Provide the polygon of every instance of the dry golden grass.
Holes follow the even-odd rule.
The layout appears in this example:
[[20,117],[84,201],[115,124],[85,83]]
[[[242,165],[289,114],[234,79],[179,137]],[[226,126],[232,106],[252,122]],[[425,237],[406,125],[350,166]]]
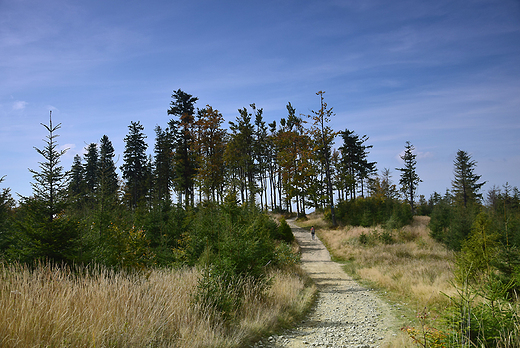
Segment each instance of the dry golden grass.
[[[380,227],[373,228],[355,227],[348,226],[331,229],[322,221],[320,216],[315,216],[307,221],[300,222],[300,226],[308,228],[313,224],[317,229],[317,234],[327,247],[336,260],[345,262],[346,271],[363,282],[380,289],[388,294],[390,299],[402,304],[407,303],[408,313],[416,313],[426,308],[434,313],[442,311],[450,301],[444,294],[451,296],[456,292],[451,283],[455,254],[430,238],[428,229],[429,217],[415,217],[413,223],[400,230],[386,231]],[[412,347],[409,336],[400,332],[390,347]],[[391,235],[394,244],[384,244],[381,237],[385,233]]]
[[213,311],[196,304],[192,300],[201,274],[195,269],[167,270],[153,270],[147,275],[130,275],[102,269],[91,270],[73,274],[70,270],[58,267],[40,266],[33,270],[23,266],[1,264],[0,269],[0,347],[40,347],[44,346],[99,347],[239,347],[259,335],[276,329],[280,324],[291,320],[291,316],[300,317],[311,303],[314,289],[305,286],[305,281],[299,274],[278,271],[272,274],[273,284],[266,296],[258,296],[258,291],[249,291],[237,319],[237,325],[225,325]]
[[[442,293],[450,295],[455,294],[451,283],[454,260],[454,253],[448,250],[443,246],[431,239],[427,226],[429,217],[415,217],[413,223],[399,231],[395,230],[390,232],[395,243],[391,244],[383,244],[378,236],[388,232],[379,227],[374,228],[356,227],[348,226],[336,229],[318,228],[317,233],[336,259],[349,262],[347,269],[356,276],[378,287],[389,291],[420,309],[426,306],[440,308],[447,304],[447,298]],[[360,243],[360,237],[363,233],[366,237],[366,244]]]

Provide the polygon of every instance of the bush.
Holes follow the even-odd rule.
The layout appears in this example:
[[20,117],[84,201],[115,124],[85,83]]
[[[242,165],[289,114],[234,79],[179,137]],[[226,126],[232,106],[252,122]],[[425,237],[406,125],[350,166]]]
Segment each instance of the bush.
[[277,240],[285,241],[286,243],[290,243],[294,241],[294,236],[290,227],[287,223],[284,217],[283,219],[283,216],[280,220],[280,225],[277,227],[276,232],[272,237]]
[[212,309],[213,312],[219,314],[223,320],[228,321],[232,320],[236,311],[240,306],[244,288],[245,277],[241,277],[234,275],[223,267],[212,265],[203,270],[201,279],[199,280],[196,294],[194,298],[195,302],[199,303]]
[[508,277],[497,270],[499,255],[503,254],[498,234],[490,216],[485,213],[480,213],[476,217],[471,229],[470,235],[463,241],[461,250],[457,258],[455,276],[459,297],[451,297],[453,307],[449,318],[459,336],[477,346],[500,346],[504,339],[514,338],[518,343],[520,324],[520,319],[518,313],[518,299],[510,295],[515,293],[514,288],[518,286],[515,280]]
[[367,245],[369,242],[369,236],[363,232],[359,237],[359,240],[360,244]]
[[389,245],[394,244],[395,242],[395,240],[393,236],[391,231],[387,230],[384,230],[379,236],[380,241],[384,244]]
[[188,259],[192,262],[198,262],[204,266],[203,275],[199,282],[196,300],[215,309],[225,320],[229,320],[233,317],[232,313],[239,307],[245,284],[253,285],[255,291],[263,292],[268,285],[266,274],[267,267],[271,264],[281,261],[279,252],[277,256],[272,236],[278,234],[277,224],[265,214],[253,207],[237,206],[232,207],[228,204],[224,209],[216,205],[211,205],[201,208],[196,212],[190,229],[188,241]]
[[465,239],[469,236],[473,224],[482,207],[473,204],[466,207],[462,205],[450,204],[449,197],[445,197],[438,202],[434,207],[431,214],[431,219],[429,225],[431,237],[440,242],[445,244],[450,250],[460,251]]
[[274,257],[274,262],[277,267],[290,267],[300,262],[299,254],[295,253],[292,249],[290,245],[284,242],[279,242],[275,248]]
[[388,225],[387,228],[400,228],[410,223],[413,217],[410,206],[407,204],[394,199],[382,199],[374,197],[369,197],[365,198],[361,197],[354,200],[343,201],[338,204],[336,216],[339,221],[346,225],[357,226],[370,227],[378,225]]

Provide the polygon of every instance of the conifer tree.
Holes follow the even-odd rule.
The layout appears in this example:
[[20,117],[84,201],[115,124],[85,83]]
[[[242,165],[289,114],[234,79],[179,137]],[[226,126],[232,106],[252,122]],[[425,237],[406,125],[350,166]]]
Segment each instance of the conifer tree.
[[95,197],[96,197],[97,209],[96,225],[98,233],[99,242],[103,245],[106,243],[107,231],[113,218],[112,213],[118,206],[118,191],[119,189],[118,176],[116,172],[116,166],[114,162],[114,149],[112,144],[107,135],[103,135],[100,141],[100,146],[98,166],[98,180],[99,182]]
[[232,187],[238,186],[241,194],[241,198],[242,202],[253,202],[256,191],[256,185],[255,180],[257,169],[255,165],[254,150],[255,139],[254,138],[254,127],[251,122],[252,118],[252,114],[245,108],[238,110],[240,115],[236,118],[236,122],[229,121],[231,133],[226,152],[226,161],[231,172]]
[[367,158],[368,154],[368,149],[372,148],[372,145],[363,145],[368,140],[368,136],[364,135],[361,137],[350,130],[346,129],[340,133],[344,144],[339,149],[341,153],[341,159],[339,164],[340,168],[340,178],[343,182],[344,187],[348,188],[351,200],[356,198],[356,192],[358,181],[361,185],[361,195],[364,196],[364,188],[363,183],[375,170],[375,162],[368,162]]
[[404,154],[399,157],[404,161],[404,168],[397,168],[395,169],[401,171],[400,186],[401,184],[401,191],[411,206],[412,214],[415,213],[415,209],[414,202],[416,194],[417,186],[421,181],[416,171],[416,163],[417,165],[416,157],[417,155],[413,153],[415,149],[413,145],[407,140]]
[[100,141],[100,150],[99,165],[99,186],[98,193],[104,198],[115,195],[119,187],[118,181],[118,177],[116,171],[116,166],[114,162],[114,149],[112,144],[107,135],[103,135]]
[[269,183],[269,187],[271,203],[271,207],[272,211],[276,211],[281,209],[281,205],[280,208],[277,203],[277,194],[280,198],[279,199],[281,203],[281,193],[278,189],[279,185],[277,179],[280,172],[278,165],[277,159],[278,153],[278,146],[276,145],[277,133],[278,135],[276,121],[271,122],[273,123],[268,124],[270,133],[268,136],[268,161]]
[[49,125],[42,124],[48,132],[43,149],[35,148],[38,153],[44,158],[39,164],[40,171],[29,169],[35,182],[31,182],[34,198],[23,198],[22,204],[27,213],[26,218],[21,225],[23,236],[23,256],[26,260],[39,259],[49,259],[59,262],[71,262],[75,257],[75,249],[77,245],[77,225],[68,217],[63,215],[64,211],[68,204],[67,194],[70,172],[66,172],[60,164],[61,158],[67,150],[58,150],[56,139],[59,136],[55,133],[62,125],[52,125],[52,112],[50,112]]
[[149,168],[146,153],[147,145],[144,139],[147,137],[143,134],[144,127],[138,122],[131,122],[129,128],[129,133],[125,138],[124,163],[121,168],[125,182],[125,196],[128,203],[131,208],[136,208],[141,201],[145,198],[148,192],[148,182],[150,175],[148,172]]
[[80,201],[82,200],[84,195],[86,191],[85,178],[85,172],[81,157],[78,153],[74,157],[72,166],[71,167],[70,176],[69,191],[71,196],[73,200]]
[[170,119],[169,125],[171,130],[175,130],[174,138],[175,148],[174,162],[175,180],[175,187],[179,194],[180,202],[182,205],[182,195],[184,195],[186,207],[190,205],[194,206],[194,192],[195,176],[197,172],[196,161],[196,155],[194,151],[194,136],[193,132],[195,119],[194,117],[195,111],[195,103],[199,99],[179,89],[172,94],[172,99],[168,113],[178,119]]
[[254,151],[255,161],[257,165],[257,170],[259,182],[259,192],[260,204],[262,211],[267,205],[267,183],[268,169],[269,149],[267,127],[263,118],[263,108],[257,109],[254,103],[250,105],[252,107],[255,118],[255,127],[254,136],[255,140],[254,147]]
[[[4,188],[0,193],[0,257],[9,246],[14,245],[13,240],[14,236],[10,225],[11,217],[15,203],[11,196],[9,188]],[[0,178],[0,183],[4,182],[5,176]]]
[[66,191],[69,182],[70,172],[66,172],[60,164],[61,158],[68,150],[58,150],[58,146],[56,139],[59,135],[54,133],[61,128],[61,123],[57,125],[53,126],[52,121],[52,112],[51,110],[48,125],[41,123],[49,133],[46,138],[45,142],[46,146],[41,149],[35,147],[36,151],[43,157],[44,161],[39,162],[40,171],[29,169],[32,174],[35,181],[30,184],[33,188],[34,197],[44,203],[44,208],[48,221],[53,221],[56,216],[61,212],[66,204],[67,193]]
[[163,130],[160,126],[156,126],[155,130],[156,136],[156,141],[154,149],[154,182],[153,189],[155,198],[162,202],[170,202],[170,190],[173,185],[174,180],[173,161],[173,138],[169,128]]
[[93,195],[97,189],[99,184],[99,158],[97,145],[96,143],[92,143],[87,146],[85,157],[85,181],[86,185],[89,195]]
[[455,201],[461,204],[466,208],[471,204],[475,203],[479,203],[483,196],[478,192],[485,183],[486,182],[477,182],[480,180],[481,176],[474,173],[477,161],[471,160],[471,156],[466,152],[459,149],[455,160],[454,161],[454,174],[455,178],[452,182],[452,189]]

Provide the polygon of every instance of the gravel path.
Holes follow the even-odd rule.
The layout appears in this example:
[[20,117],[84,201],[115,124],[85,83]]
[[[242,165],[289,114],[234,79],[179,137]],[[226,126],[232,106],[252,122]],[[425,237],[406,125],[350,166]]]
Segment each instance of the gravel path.
[[342,270],[341,265],[332,261],[326,248],[318,238],[311,240],[311,236],[309,231],[296,226],[292,221],[288,221],[301,248],[302,267],[314,281],[318,287],[319,293],[316,305],[305,320],[297,327],[277,336],[272,336],[255,344],[255,348],[266,347],[270,348],[283,347],[329,347],[370,348],[379,347],[392,336],[397,324],[389,305],[384,302],[371,290],[361,286]]

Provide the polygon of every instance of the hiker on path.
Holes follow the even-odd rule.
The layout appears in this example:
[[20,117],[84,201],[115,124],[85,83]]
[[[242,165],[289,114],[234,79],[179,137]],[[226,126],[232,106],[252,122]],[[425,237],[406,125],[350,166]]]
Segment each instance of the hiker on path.
[[312,226],[310,231],[311,233],[311,237],[313,241],[315,238],[315,231],[314,226]]

